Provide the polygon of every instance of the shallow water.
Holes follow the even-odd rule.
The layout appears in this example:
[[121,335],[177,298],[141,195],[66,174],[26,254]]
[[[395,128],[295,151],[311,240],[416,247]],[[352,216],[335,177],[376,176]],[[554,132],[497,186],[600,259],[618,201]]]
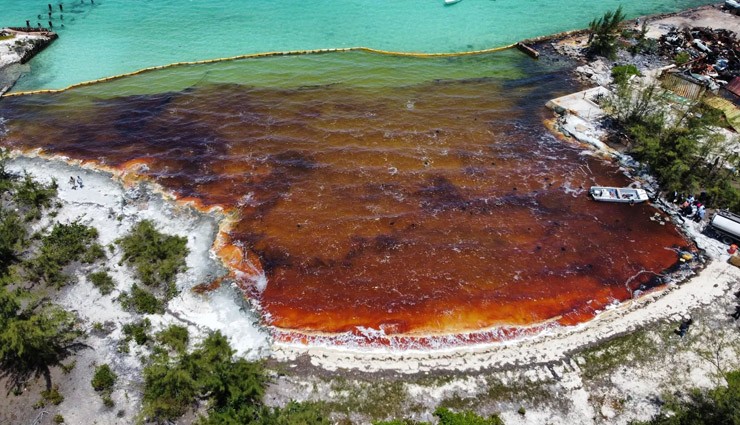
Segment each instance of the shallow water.
[[[660,226],[649,219],[656,211],[648,205],[616,205],[589,201],[585,191],[593,184],[622,186],[629,183],[618,168],[550,135],[542,122],[550,114],[543,106],[547,99],[576,88],[564,75],[565,64],[531,60],[516,51],[465,58],[415,59],[352,53],[254,60],[176,68],[57,94],[3,99],[0,116],[7,120],[3,145],[25,149],[41,147],[47,152],[121,168],[146,164],[140,171],[183,199],[194,199],[204,206],[219,205],[240,214],[229,238],[248,255],[239,281],[246,294],[261,303],[264,320],[274,327],[277,339],[306,341],[327,336],[335,342],[427,346],[495,340],[521,334],[519,326],[580,323],[613,302],[630,298],[635,291],[656,284],[655,275],[677,263],[676,250],[688,245],[673,226]],[[320,72],[305,86],[302,76],[311,69],[338,69],[330,79]],[[281,78],[272,78],[266,69],[281,69]],[[390,70],[405,69],[402,77]]]
[[[61,88],[75,83],[128,72],[151,66],[260,52],[363,46],[401,52],[452,52],[485,49],[509,44],[526,38],[586,27],[590,20],[622,4],[628,16],[674,11],[711,2],[706,0],[565,0],[533,3],[516,0],[465,0],[452,6],[444,6],[442,0],[317,0],[313,1],[203,0],[96,0],[94,6],[89,0],[62,2],[64,13],[59,13],[58,2],[53,2],[52,24],[61,37],[31,62],[32,72],[18,82],[14,90],[30,90],[44,88]],[[26,20],[48,26],[48,1],[0,0],[0,25],[24,26]]]

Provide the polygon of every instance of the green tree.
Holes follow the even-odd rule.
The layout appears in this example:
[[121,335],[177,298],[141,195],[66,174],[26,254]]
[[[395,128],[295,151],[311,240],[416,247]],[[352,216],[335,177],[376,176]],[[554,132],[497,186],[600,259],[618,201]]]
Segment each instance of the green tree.
[[16,191],[14,199],[21,205],[28,209],[26,216],[27,220],[40,218],[42,209],[50,207],[52,200],[56,197],[58,186],[54,179],[49,185],[42,184],[36,181],[27,174],[25,174],[23,179],[20,183],[15,185]]
[[587,53],[592,56],[595,55],[603,56],[611,59],[615,56],[617,49],[616,41],[618,37],[620,26],[625,17],[622,11],[622,7],[620,5],[614,12],[608,11],[600,18],[592,20],[589,24],[589,36]]
[[21,311],[13,315],[12,310],[14,306],[17,310],[18,302],[0,295],[0,302],[4,316],[12,316],[4,318],[0,332],[0,366],[4,371],[4,375],[10,376],[13,384],[20,384],[33,375],[38,376],[44,375],[47,379],[47,385],[50,385],[49,367],[58,365],[69,355],[82,346],[76,341],[83,333],[76,328],[74,316],[57,307],[48,306],[37,312]]
[[9,267],[19,261],[19,251],[23,249],[26,239],[26,230],[17,214],[5,210],[0,207],[0,276],[7,274]]
[[194,404],[199,393],[198,385],[189,370],[181,367],[175,362],[170,362],[169,356],[161,355],[158,360],[144,369],[144,380],[143,413],[147,418],[157,421],[167,421],[174,420],[181,416]]
[[700,101],[675,106],[668,100],[666,92],[656,84],[645,87],[624,81],[618,85],[616,93],[605,104],[606,109],[625,131],[631,140],[630,153],[647,166],[658,179],[662,190],[694,193],[700,190],[706,191],[710,196],[712,205],[739,210],[740,193],[730,183],[734,178],[731,170],[740,164],[740,157],[728,150],[732,143],[726,143],[723,137],[716,130],[722,124],[721,112]]

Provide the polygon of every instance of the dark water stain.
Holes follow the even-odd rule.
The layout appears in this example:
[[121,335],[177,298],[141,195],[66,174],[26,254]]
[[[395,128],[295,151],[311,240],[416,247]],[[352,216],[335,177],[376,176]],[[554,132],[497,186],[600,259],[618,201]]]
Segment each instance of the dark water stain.
[[45,151],[119,167],[139,160],[147,165],[139,170],[173,193],[197,199],[205,206],[220,205],[240,213],[230,238],[258,258],[269,282],[263,293],[252,290],[274,326],[300,332],[346,332],[362,327],[399,332],[464,332],[495,324],[528,325],[560,316],[565,324],[589,319],[594,310],[655,284],[652,272],[632,278],[642,270],[659,273],[678,262],[673,248],[689,245],[672,226],[657,226],[648,218],[655,212],[649,205],[623,206],[589,202],[583,191],[592,184],[623,186],[629,183],[616,166],[588,156],[548,134],[540,119],[545,116],[544,100],[572,87],[555,73],[540,72],[503,84],[493,78],[433,82],[406,87],[382,87],[371,90],[337,85],[291,89],[272,89],[230,84],[205,84],[180,92],[89,101],[73,94],[3,99],[0,114],[8,120],[2,145],[28,149],[42,147]]

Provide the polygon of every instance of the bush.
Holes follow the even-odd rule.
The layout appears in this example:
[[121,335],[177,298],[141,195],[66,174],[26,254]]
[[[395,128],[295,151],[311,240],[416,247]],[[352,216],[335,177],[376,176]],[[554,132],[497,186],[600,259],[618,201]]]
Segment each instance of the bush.
[[674,60],[675,64],[680,67],[690,61],[691,58],[688,52],[684,51],[682,51],[675,55]]
[[22,382],[30,376],[47,371],[49,366],[57,365],[72,352],[75,347],[74,341],[83,333],[76,329],[74,316],[57,307],[44,307],[39,312],[25,311],[20,311],[18,301],[8,295],[4,289],[0,289],[0,324],[0,367],[13,372],[13,382]]
[[24,248],[27,237],[27,233],[25,228],[16,213],[6,211],[0,207],[0,276],[5,275],[8,271],[9,267],[19,261],[19,252]]
[[439,419],[439,425],[504,425],[504,423],[497,415],[493,415],[488,418],[482,417],[470,411],[464,411],[459,413],[455,413],[445,408],[437,408],[433,414]]
[[76,222],[69,224],[56,223],[50,234],[42,238],[42,245],[36,258],[30,261],[28,267],[34,277],[42,279],[47,283],[62,287],[71,278],[63,273],[63,268],[74,261],[81,260],[93,246],[99,246],[96,242],[98,235],[97,229]]
[[122,294],[119,300],[124,308],[133,310],[139,313],[146,314],[159,314],[164,313],[164,303],[157,298],[156,296],[134,284],[131,289],[131,294]]
[[104,364],[95,368],[95,372],[93,378],[91,382],[92,387],[97,391],[103,391],[110,392],[115,384],[117,379],[117,375],[113,372],[108,364]]
[[152,222],[147,220],[138,223],[128,235],[118,240],[118,244],[123,250],[123,261],[133,265],[137,276],[147,286],[165,286],[170,294],[172,294],[176,275],[186,268],[185,259],[188,253],[187,241],[185,237],[172,236],[163,234],[156,230]]
[[684,399],[670,399],[662,408],[660,414],[651,420],[644,422],[633,422],[632,425],[704,425],[727,424],[737,424],[740,410],[740,371],[734,371],[725,375],[727,387],[718,387],[712,390],[706,391],[694,389]]
[[147,343],[150,339],[148,333],[151,328],[151,323],[149,319],[145,319],[139,322],[126,324],[123,327],[123,332],[126,337],[127,342],[132,339],[139,345],[143,345]]
[[115,405],[115,403],[109,394],[105,394],[102,396],[102,400],[105,407],[110,408],[114,407]]
[[89,247],[85,253],[82,256],[80,260],[82,263],[86,263],[88,264],[96,262],[98,260],[106,258],[105,252],[101,246],[97,243],[92,243]]
[[98,271],[88,275],[88,278],[93,285],[99,290],[101,294],[105,295],[110,294],[115,287],[115,283],[110,275],[105,271]]
[[[210,411],[217,420],[203,423],[244,423],[236,418],[254,417],[260,409],[265,384],[267,379],[262,363],[249,362],[243,359],[232,360],[234,352],[223,335],[218,332],[210,335],[189,354],[182,354],[174,363],[166,353],[158,356],[154,360],[144,371],[145,380],[144,397],[144,414],[153,419],[162,421],[175,419],[185,413],[199,398],[204,397],[210,400]],[[206,417],[201,421],[209,421]]]
[[53,422],[56,424],[61,424],[65,422],[65,421],[64,417],[60,414],[56,414],[53,418]]
[[50,390],[46,390],[41,393],[44,400],[49,402],[53,404],[53,405],[57,405],[61,404],[64,400],[63,395],[59,391],[58,385],[54,385]]
[[157,334],[157,340],[161,343],[167,346],[176,352],[180,353],[184,353],[187,347],[189,340],[189,335],[186,327],[177,325],[170,325],[168,328],[162,331]]
[[23,181],[16,185],[16,192],[14,198],[17,203],[29,209],[25,219],[30,220],[40,218],[42,208],[50,208],[52,200],[56,197],[58,185],[54,179],[50,185],[44,185],[34,180],[27,174],[25,174]]
[[626,65],[622,65],[614,66],[611,71],[612,78],[613,78],[616,84],[624,84],[628,82],[631,76],[636,75],[640,75],[640,73],[635,65],[631,64]]

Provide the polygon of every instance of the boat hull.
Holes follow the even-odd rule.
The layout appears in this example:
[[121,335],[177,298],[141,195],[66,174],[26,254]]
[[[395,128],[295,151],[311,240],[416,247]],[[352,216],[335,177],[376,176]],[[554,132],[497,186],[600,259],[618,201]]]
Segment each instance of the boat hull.
[[592,186],[589,191],[589,194],[594,200],[602,202],[625,203],[633,204],[648,201],[649,197],[646,191],[642,189],[610,187]]

